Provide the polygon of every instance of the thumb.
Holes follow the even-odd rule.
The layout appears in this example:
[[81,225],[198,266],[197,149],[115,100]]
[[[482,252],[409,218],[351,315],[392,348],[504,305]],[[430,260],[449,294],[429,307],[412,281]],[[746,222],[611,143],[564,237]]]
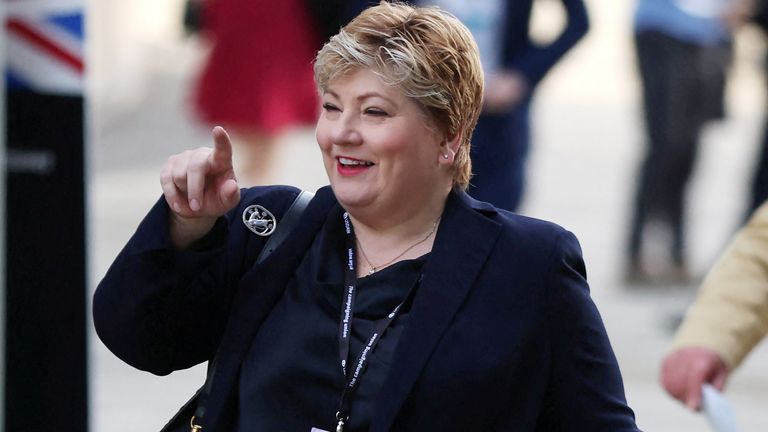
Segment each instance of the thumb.
[[728,370],[724,367],[719,368],[713,377],[711,381],[712,385],[719,391],[722,391],[725,385],[728,375]]
[[701,388],[704,381],[704,373],[696,367],[692,367],[686,372],[687,376],[685,380],[685,403],[690,410],[695,411],[699,410],[701,399]]

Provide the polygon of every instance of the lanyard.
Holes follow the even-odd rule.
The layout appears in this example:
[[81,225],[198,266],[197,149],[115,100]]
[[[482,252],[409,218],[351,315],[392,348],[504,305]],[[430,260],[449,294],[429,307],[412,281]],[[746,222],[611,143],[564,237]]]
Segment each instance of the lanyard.
[[401,308],[410,297],[414,290],[421,280],[421,273],[411,287],[402,302],[398,305],[384,318],[376,322],[373,332],[358,356],[353,368],[348,368],[348,363],[356,289],[357,289],[356,254],[356,238],[348,213],[344,212],[343,217],[346,240],[347,262],[345,269],[345,282],[343,300],[343,307],[340,314],[339,337],[339,345],[342,374],[345,378],[345,383],[336,417],[338,422],[336,432],[342,432],[345,424],[349,419],[351,401],[359,385],[361,375],[368,361],[368,356],[373,350],[385,332],[396,318]]

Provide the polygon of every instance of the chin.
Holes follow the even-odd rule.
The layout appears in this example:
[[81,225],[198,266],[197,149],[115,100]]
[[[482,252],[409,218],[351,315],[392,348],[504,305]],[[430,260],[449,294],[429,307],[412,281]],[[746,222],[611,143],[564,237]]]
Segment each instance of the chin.
[[346,209],[363,208],[371,204],[374,200],[375,194],[373,194],[363,190],[359,187],[350,187],[350,185],[336,185],[332,184],[332,188],[339,203]]

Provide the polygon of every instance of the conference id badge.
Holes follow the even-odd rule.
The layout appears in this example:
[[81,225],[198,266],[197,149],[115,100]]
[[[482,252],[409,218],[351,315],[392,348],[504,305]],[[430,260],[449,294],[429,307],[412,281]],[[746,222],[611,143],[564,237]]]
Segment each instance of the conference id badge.
[[310,431],[311,432],[330,432],[326,430],[313,427],[312,427]]

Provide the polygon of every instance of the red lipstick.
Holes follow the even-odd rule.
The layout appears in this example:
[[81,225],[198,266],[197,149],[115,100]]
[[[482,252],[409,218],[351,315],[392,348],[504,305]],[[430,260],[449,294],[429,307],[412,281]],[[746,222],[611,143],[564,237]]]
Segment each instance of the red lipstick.
[[343,156],[339,156],[336,158],[337,162],[337,172],[343,176],[354,176],[363,173],[374,165],[372,162],[354,158]]

